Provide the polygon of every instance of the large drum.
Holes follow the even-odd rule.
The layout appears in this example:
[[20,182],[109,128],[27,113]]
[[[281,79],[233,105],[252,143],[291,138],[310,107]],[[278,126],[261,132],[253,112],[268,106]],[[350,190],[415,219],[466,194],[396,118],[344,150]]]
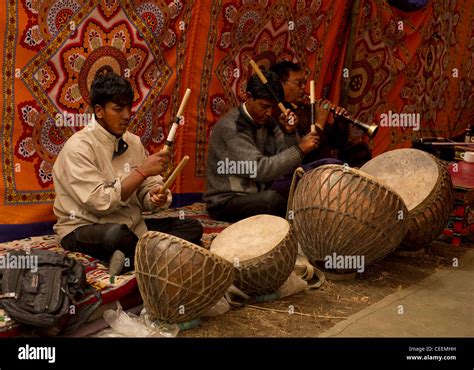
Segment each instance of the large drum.
[[172,323],[190,321],[199,317],[203,313],[216,304],[218,300],[222,297],[233,281],[233,265],[221,258],[194,244],[170,235],[153,231],[149,231],[140,238],[135,251],[135,267],[138,286],[146,308],[152,318]]
[[[343,271],[359,269],[384,257],[395,249],[406,234],[407,218],[407,208],[398,194],[369,175],[348,167],[337,165],[325,165],[305,173],[297,186],[294,196],[291,216],[293,216],[295,233],[303,251],[311,262],[320,265],[323,261],[323,266],[329,269],[339,269]],[[362,262],[363,266],[357,266],[355,261]]]
[[215,238],[209,250],[235,265],[235,277],[234,284],[246,294],[254,296],[266,295],[276,292],[287,279],[293,270],[295,265],[298,249],[296,241],[293,236],[290,224],[284,218],[268,215],[258,215],[240,221],[228,227]]
[[418,249],[431,243],[435,238],[439,236],[448,223],[453,206],[453,189],[450,175],[448,169],[436,158],[430,154],[416,149],[400,149],[383,153],[368,162],[360,169],[387,184],[401,196],[407,206],[409,214],[408,232],[402,243],[409,249]]

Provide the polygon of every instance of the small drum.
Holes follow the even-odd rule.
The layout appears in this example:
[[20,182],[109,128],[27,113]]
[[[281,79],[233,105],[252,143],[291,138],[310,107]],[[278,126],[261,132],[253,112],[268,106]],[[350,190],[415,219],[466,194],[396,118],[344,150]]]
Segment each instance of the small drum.
[[258,296],[270,294],[276,292],[287,279],[293,270],[295,265],[298,249],[296,241],[293,236],[290,224],[283,218],[270,215],[257,215],[240,221],[228,227],[213,240],[209,250],[235,265],[235,276],[234,285],[245,293],[252,296]]
[[233,281],[233,265],[219,257],[196,245],[171,235],[153,231],[149,231],[140,238],[135,251],[135,267],[138,286],[145,306],[152,318],[172,323],[189,321],[199,318],[201,314],[216,304],[218,300],[222,297]]
[[430,154],[416,149],[398,149],[381,154],[365,164],[361,170],[375,177],[388,185],[400,195],[408,208],[409,214],[408,232],[402,243],[410,249],[419,249],[429,244],[442,233],[448,222],[453,206],[453,188],[451,179],[448,169],[436,158]]
[[313,264],[322,264],[329,269],[337,269],[343,271],[358,270],[355,265],[349,266],[349,262],[362,261],[364,266],[381,259],[394,250],[406,234],[407,218],[407,209],[401,197],[395,192],[372,177],[352,168],[339,165],[324,165],[306,173],[298,183],[294,196],[292,206],[295,234],[303,251]]

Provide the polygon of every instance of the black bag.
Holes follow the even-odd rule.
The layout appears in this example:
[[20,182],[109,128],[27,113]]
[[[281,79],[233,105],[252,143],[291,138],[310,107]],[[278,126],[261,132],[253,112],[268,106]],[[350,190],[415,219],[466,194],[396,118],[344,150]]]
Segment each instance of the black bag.
[[72,311],[72,306],[90,292],[96,296],[97,301],[81,310],[74,313],[67,322],[67,332],[71,331],[87,320],[92,313],[101,303],[101,298],[94,288],[87,285],[84,267],[82,263],[65,255],[44,250],[32,249],[30,253],[23,250],[13,250],[0,257],[4,259],[0,267],[0,307],[4,308],[9,316],[17,322],[38,327],[48,328],[62,325],[68,314]]

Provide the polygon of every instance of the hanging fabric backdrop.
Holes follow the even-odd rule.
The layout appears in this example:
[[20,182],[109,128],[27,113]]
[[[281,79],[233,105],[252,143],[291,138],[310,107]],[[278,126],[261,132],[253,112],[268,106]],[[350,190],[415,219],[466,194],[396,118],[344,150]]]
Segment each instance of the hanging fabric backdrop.
[[[1,120],[0,240],[7,240],[50,227],[54,219],[52,208],[54,193],[51,171],[55,159],[68,137],[81,128],[81,116],[85,121],[90,113],[87,103],[91,81],[98,71],[108,68],[128,77],[135,89],[134,110],[130,131],[140,136],[145,146],[151,153],[161,147],[186,88],[191,88],[192,93],[184,114],[184,125],[179,129],[174,149],[174,163],[186,154],[192,158],[173,188],[180,202],[197,200],[204,189],[207,141],[213,126],[222,114],[243,100],[250,58],[265,66],[282,59],[297,61],[304,66],[308,79],[316,79],[317,95],[324,96],[345,107],[361,120],[378,122],[381,114],[389,111],[421,113],[421,130],[415,133],[411,128],[382,128],[372,146],[375,154],[399,147],[408,146],[413,135],[452,136],[460,134],[474,118],[473,100],[474,19],[473,8],[468,0],[431,1],[408,12],[381,0],[324,1],[308,0],[266,0],[204,1],[164,0],[155,1],[7,0],[0,5],[1,75],[2,92],[0,96]],[[366,140],[359,131],[352,130],[353,140]],[[58,125],[58,119],[70,124],[69,117],[76,117],[73,124]]]

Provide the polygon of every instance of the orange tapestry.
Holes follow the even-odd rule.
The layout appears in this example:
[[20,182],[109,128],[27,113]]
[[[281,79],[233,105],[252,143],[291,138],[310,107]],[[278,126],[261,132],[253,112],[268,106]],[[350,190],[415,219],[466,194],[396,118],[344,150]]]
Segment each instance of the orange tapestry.
[[[474,12],[471,1],[465,0],[430,1],[426,7],[414,12],[405,12],[390,6],[384,0],[363,0],[355,2],[353,9],[350,40],[351,50],[346,56],[345,66],[349,69],[349,77],[345,79],[341,93],[341,100],[350,111],[355,113],[364,122],[376,122],[382,126],[373,144],[373,154],[376,155],[396,148],[409,147],[413,137],[439,137],[452,138],[463,133],[468,124],[474,123]],[[402,120],[392,120],[393,125],[389,125],[393,113],[413,115],[420,122],[402,127]],[[409,1],[397,1],[404,4]]]
[[[0,192],[0,241],[49,230],[54,219],[52,204],[54,197],[51,170],[55,159],[68,137],[81,128],[91,112],[87,105],[88,91],[93,77],[100,69],[112,69],[129,78],[135,89],[134,116],[129,130],[140,136],[147,150],[154,152],[162,145],[186,88],[193,91],[184,113],[184,124],[179,128],[174,147],[175,164],[186,154],[192,158],[173,188],[178,204],[199,200],[205,184],[205,159],[209,134],[220,116],[243,100],[246,81],[251,71],[248,64],[251,57],[264,66],[283,59],[297,61],[304,66],[308,78],[316,81],[316,93],[346,107],[355,116],[365,121],[380,121],[380,116],[388,111],[418,113],[421,117],[420,131],[407,127],[384,127],[371,145],[375,154],[397,147],[408,146],[413,135],[445,136],[450,137],[461,133],[474,117],[473,101],[474,15],[468,0],[431,1],[420,10],[405,13],[390,6],[383,0],[319,1],[313,0],[209,0],[205,1],[163,0],[10,0],[0,5],[1,76],[3,92],[0,96],[1,115],[0,138],[2,145]],[[353,140],[367,140],[356,129],[352,129]]]

